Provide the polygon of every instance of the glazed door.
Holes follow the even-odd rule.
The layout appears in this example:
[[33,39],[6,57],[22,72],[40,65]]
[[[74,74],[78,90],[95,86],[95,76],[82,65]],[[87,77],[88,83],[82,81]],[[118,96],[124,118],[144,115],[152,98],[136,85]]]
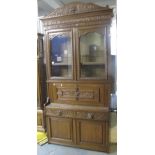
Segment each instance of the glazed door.
[[72,41],[72,30],[68,29],[66,30],[50,32],[48,34],[48,46],[47,44],[48,49],[48,53],[47,57],[48,61],[48,75],[49,79],[73,79],[73,51],[72,46],[73,48]]
[[82,28],[78,30],[78,40],[77,38],[78,45],[76,49],[78,51],[77,54],[78,62],[77,60],[78,66],[78,71],[77,76],[78,74],[78,79],[107,79],[107,51],[106,32],[106,27],[95,27],[91,28]]

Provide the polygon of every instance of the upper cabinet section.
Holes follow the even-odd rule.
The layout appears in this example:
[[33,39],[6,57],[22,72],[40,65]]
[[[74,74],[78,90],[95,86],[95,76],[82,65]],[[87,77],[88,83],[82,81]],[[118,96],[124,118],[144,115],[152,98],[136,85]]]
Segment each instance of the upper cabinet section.
[[65,5],[61,8],[56,9],[47,16],[40,19],[43,21],[46,39],[45,41],[46,47],[45,46],[47,65],[47,74],[48,80],[72,80],[77,81],[96,80],[109,80],[110,66],[110,41],[109,36],[110,30],[110,26],[112,15],[112,9],[105,7],[101,7],[91,3],[84,3],[76,2]]

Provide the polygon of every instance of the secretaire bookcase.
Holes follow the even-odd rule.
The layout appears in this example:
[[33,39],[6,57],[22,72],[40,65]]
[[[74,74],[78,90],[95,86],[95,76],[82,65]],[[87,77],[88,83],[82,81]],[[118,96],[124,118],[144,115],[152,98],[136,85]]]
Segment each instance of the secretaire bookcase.
[[44,43],[46,58],[47,89],[47,93],[51,103],[45,108],[48,139],[49,143],[59,144],[94,150],[109,152],[109,113],[110,95],[112,90],[113,84],[110,50],[110,27],[112,15],[112,9],[105,7],[101,7],[91,3],[85,3],[76,2],[68,4],[56,9],[46,16],[41,18],[45,33],[45,39]]

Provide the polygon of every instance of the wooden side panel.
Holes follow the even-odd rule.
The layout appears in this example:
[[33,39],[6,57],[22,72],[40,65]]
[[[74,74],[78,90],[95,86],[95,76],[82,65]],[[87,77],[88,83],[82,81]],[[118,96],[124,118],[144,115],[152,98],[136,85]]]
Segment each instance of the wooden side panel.
[[44,127],[43,112],[43,110],[37,110],[37,131],[44,131],[45,130]]
[[106,84],[105,86],[104,97],[104,101],[105,99],[104,105],[105,107],[109,107],[110,105],[110,95],[112,91],[111,89],[112,89],[110,84]]

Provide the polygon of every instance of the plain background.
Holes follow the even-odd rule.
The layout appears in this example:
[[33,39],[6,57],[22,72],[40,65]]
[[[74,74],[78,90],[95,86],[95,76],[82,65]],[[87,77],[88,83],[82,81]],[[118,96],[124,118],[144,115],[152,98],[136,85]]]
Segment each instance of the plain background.
[[[145,1],[141,0],[117,0],[117,65],[118,111],[118,155],[124,155],[139,154],[143,155],[150,154],[155,154],[154,144],[155,136],[155,81],[154,67],[155,65],[155,16],[154,1],[149,0]],[[2,1],[0,7],[0,89],[0,154],[7,155],[13,154],[20,155],[37,154],[36,136],[37,126],[37,113],[37,64],[36,66],[37,58],[37,0],[31,0],[23,1],[19,0],[15,0],[13,1]]]

